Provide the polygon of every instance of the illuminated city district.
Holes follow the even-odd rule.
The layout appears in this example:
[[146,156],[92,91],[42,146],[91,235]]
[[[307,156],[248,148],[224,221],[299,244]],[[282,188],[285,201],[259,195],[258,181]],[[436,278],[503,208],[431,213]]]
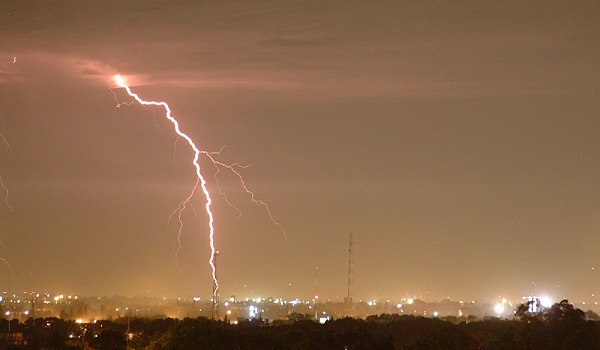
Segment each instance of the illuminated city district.
[[[500,297],[492,302],[443,300],[432,302],[427,302],[414,298],[402,298],[398,300],[356,300],[350,304],[342,300],[298,299],[287,300],[282,298],[249,298],[239,299],[232,296],[221,301],[219,319],[225,319],[232,323],[242,320],[259,318],[269,320],[288,319],[291,314],[307,315],[322,322],[332,318],[352,317],[365,318],[371,315],[388,314],[411,315],[427,317],[452,317],[468,319],[481,319],[485,317],[511,318],[519,305],[533,301],[544,307],[549,307],[556,302],[547,298],[527,296],[515,302]],[[8,319],[17,319],[23,321],[31,317],[37,318],[56,317],[87,323],[97,320],[127,317],[154,317],[161,315],[172,318],[198,317],[203,316],[210,318],[213,302],[211,298],[190,297],[162,298],[140,297],[136,298],[118,297],[85,297],[65,294],[24,292],[20,294],[11,294],[4,291],[0,296],[0,308],[1,316]],[[575,307],[585,310],[597,311],[599,302],[573,302]]]

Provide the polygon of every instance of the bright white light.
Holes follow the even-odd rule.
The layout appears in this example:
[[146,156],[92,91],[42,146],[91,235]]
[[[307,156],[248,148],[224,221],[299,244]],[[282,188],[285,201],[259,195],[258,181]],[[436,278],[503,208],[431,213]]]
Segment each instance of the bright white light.
[[551,299],[547,297],[540,297],[539,300],[540,300],[540,304],[544,307],[551,307],[553,304]]
[[504,305],[500,304],[496,304],[498,305],[495,305],[494,309],[497,314],[500,314],[504,313],[505,309]]
[[433,316],[434,317],[438,317],[439,313],[436,311],[434,311]]
[[414,302],[415,301],[411,298],[410,297],[407,301],[409,305],[412,305]]
[[397,306],[398,309],[402,308],[402,304],[400,303],[398,303]]
[[77,319],[75,322],[79,324],[82,324],[83,322],[83,320],[81,319]]
[[124,78],[120,75],[115,75],[114,79],[118,86],[123,87],[127,86],[126,85]]
[[255,318],[258,311],[258,308],[256,306],[252,306],[252,304],[249,308],[249,318]]

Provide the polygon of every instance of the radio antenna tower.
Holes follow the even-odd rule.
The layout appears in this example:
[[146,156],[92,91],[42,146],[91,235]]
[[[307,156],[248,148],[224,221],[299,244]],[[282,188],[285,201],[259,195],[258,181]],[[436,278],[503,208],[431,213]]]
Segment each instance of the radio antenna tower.
[[352,298],[351,285],[353,284],[352,273],[352,253],[353,239],[353,235],[354,234],[350,233],[349,244],[348,272],[347,289],[347,296],[345,299],[346,316],[348,316],[352,307]]
[[213,282],[212,308],[212,313],[211,318],[214,319],[219,319],[219,295],[220,295],[218,282],[217,267],[217,259],[221,252],[217,251],[216,250],[213,256],[213,260],[215,272],[215,279]]
[[314,304],[315,318],[318,322],[319,319],[318,310],[317,311],[319,298],[318,291],[319,269],[318,265],[315,270],[315,291]]

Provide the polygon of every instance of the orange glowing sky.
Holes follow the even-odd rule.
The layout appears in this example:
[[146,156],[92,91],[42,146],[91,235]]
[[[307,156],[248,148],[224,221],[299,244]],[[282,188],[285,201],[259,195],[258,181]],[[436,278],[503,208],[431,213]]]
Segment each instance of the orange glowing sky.
[[[216,188],[214,166],[203,164],[214,204],[222,295],[309,298],[314,292],[314,268],[319,265],[319,292],[324,299],[346,296],[349,233],[354,233],[354,296],[360,298],[492,299],[542,293],[558,298],[595,301],[600,227],[600,101],[597,97],[600,78],[600,8],[592,2],[555,4],[541,1],[484,3],[479,1],[452,3],[381,1],[376,4],[320,1],[196,2],[105,1],[95,4],[72,1],[5,1],[0,4],[0,83],[1,133],[11,146],[0,143],[0,176],[9,190],[10,207],[0,206],[0,257],[10,262],[13,272],[0,263],[0,289],[19,291],[62,291],[84,295],[208,296],[211,292],[208,234],[200,197],[186,214],[179,259],[173,258],[177,232],[166,220],[194,185],[195,173],[189,162],[193,154],[176,135],[159,110],[117,105],[109,81],[114,74],[122,74],[143,99],[167,102],[184,130],[204,152],[220,151],[219,162],[252,166],[239,169],[249,187],[269,208],[285,229],[291,245],[263,208],[248,200],[235,174],[219,172],[219,185],[242,214],[231,208]],[[123,91],[114,91],[120,100],[127,98]]]

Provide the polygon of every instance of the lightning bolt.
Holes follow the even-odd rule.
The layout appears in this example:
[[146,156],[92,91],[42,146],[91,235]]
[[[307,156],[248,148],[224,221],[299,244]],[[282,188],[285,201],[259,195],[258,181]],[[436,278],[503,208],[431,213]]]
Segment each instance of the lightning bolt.
[[[10,145],[4,135],[4,113],[2,108],[0,108],[0,139],[4,144],[8,152]],[[5,202],[10,211],[14,211],[14,208],[10,205],[9,200],[9,191],[3,180],[0,176],[0,186],[4,190],[5,194]],[[0,256],[0,261],[4,263],[8,268],[12,275],[14,272],[9,262],[4,258]],[[0,240],[0,247],[4,248],[4,246]],[[15,56],[12,63],[16,63],[16,58]]]
[[5,185],[3,181],[2,177],[0,177],[0,186],[1,186],[5,193],[5,201],[6,205],[9,209],[11,212],[15,210],[14,209],[10,204],[10,203],[8,199],[9,195],[9,191],[7,187]]
[[[13,270],[11,265],[10,264],[5,258],[1,257],[0,258],[0,262],[2,262],[7,266],[11,273],[12,274],[14,274],[14,270]],[[0,239],[0,247],[4,249],[6,248]]]
[[[133,98],[140,104],[146,106],[158,106],[164,108],[166,113],[165,116],[173,125],[175,131],[179,136],[185,140],[194,152],[193,162],[196,172],[197,181],[190,195],[180,204],[181,210],[185,209],[185,205],[190,201],[199,184],[206,199],[205,209],[209,219],[208,223],[209,229],[209,239],[211,251],[211,256],[209,261],[212,271],[212,277],[217,290],[219,285],[216,275],[216,268],[214,262],[214,256],[216,252],[214,238],[214,217],[211,208],[212,200],[206,185],[206,181],[201,172],[201,168],[199,162],[198,163],[201,152],[190,137],[181,131],[177,120],[172,115],[170,107],[166,102],[158,101],[146,101],[142,99],[135,93],[133,93],[123,78],[119,75],[115,75],[114,80],[118,86],[125,89],[129,96]],[[182,223],[180,215],[179,222]]]
[[9,263],[6,259],[0,257],[0,261],[1,261],[7,266],[11,273],[12,274],[14,274],[14,271]]
[[[241,217],[242,213],[240,209],[230,202],[226,194],[221,190],[219,182],[218,175],[220,173],[220,169],[218,165],[213,160],[213,166],[214,164],[216,170],[215,173],[214,177],[217,189],[219,190],[219,192],[225,200],[228,205],[232,208],[238,212],[238,219]],[[225,147],[224,145],[218,152],[208,152],[202,151],[202,153],[206,155],[210,158],[212,158],[211,156],[215,154],[218,158]],[[248,166],[240,166],[244,168]]]
[[[6,147],[7,152],[10,145],[4,136],[4,115],[3,110],[4,109],[0,108],[0,138]],[[0,179],[0,186],[4,190],[5,194],[5,201],[6,205],[12,213],[13,210],[14,212],[14,209],[10,204],[8,199],[9,195],[9,191],[4,182],[1,176]]]
[[[199,157],[202,155],[208,158],[216,168],[215,177],[216,186],[228,205],[238,212],[238,219],[241,215],[241,210],[231,203],[219,185],[218,175],[221,169],[225,169],[235,175],[240,183],[243,191],[249,196],[251,202],[264,208],[269,218],[282,232],[286,241],[291,244],[283,226],[272,213],[267,203],[257,198],[247,185],[238,169],[243,169],[248,167],[248,165],[240,165],[239,163],[229,164],[224,163],[219,160],[220,154],[223,148],[217,152],[210,152],[199,149],[188,135],[181,131],[178,121],[172,115],[171,110],[167,103],[162,101],[146,101],[140,98],[138,94],[132,92],[122,76],[116,74],[113,79],[117,86],[124,88],[128,95],[143,106],[156,106],[164,108],[165,112],[165,117],[172,123],[177,135],[174,148],[174,153],[176,150],[176,143],[183,138],[194,152],[192,163],[196,171],[196,182],[190,193],[178,206],[169,217],[167,224],[175,217],[177,218],[178,230],[177,240],[174,249],[174,254],[177,259],[181,246],[181,239],[183,224],[182,214],[188,206],[192,208],[197,215],[191,201],[200,186],[205,198],[205,211],[208,216],[209,238],[211,253],[209,263],[211,267],[214,286],[213,294],[217,294],[219,286],[218,279],[216,274],[215,257],[218,253],[215,247],[215,241],[214,216],[211,209],[212,200],[210,194],[206,185],[207,183],[201,172],[201,168],[199,164]],[[113,91],[118,108],[122,105],[131,105],[131,103],[120,102]]]
[[4,115],[3,110],[4,109],[0,108],[0,138],[5,145],[7,149],[11,146],[10,145],[6,139],[3,134],[4,132]]
[[192,190],[186,199],[182,201],[169,217],[167,224],[169,223],[174,216],[177,216],[178,224],[178,230],[176,242],[174,249],[174,255],[178,260],[178,255],[181,248],[181,240],[182,230],[184,225],[182,215],[188,205],[192,206],[190,202],[197,189],[198,185],[200,181],[198,178]]
[[[5,258],[1,257],[0,256],[0,261],[4,263],[8,268],[11,272],[11,273],[15,273],[14,272],[10,264]],[[0,241],[0,247],[4,249],[5,247],[1,240]]]
[[270,219],[275,225],[279,227],[283,234],[287,242],[291,244],[287,236],[285,229],[272,213],[267,203],[261,200],[257,199],[254,193],[250,191],[245,182],[242,176],[234,167],[242,168],[246,168],[249,166],[243,166],[237,163],[231,165],[223,163],[214,158],[212,154],[205,151],[201,151],[201,153],[207,156],[212,162],[216,166],[220,166],[227,169],[236,176],[237,176],[240,183],[244,192],[248,194],[252,203],[259,205],[263,207],[267,213]]

